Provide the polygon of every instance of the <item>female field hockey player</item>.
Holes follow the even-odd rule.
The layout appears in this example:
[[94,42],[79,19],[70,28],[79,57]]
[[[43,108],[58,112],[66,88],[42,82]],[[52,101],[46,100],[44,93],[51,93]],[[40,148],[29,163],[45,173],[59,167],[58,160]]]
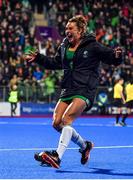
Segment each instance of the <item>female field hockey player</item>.
[[35,159],[43,163],[56,168],[59,168],[62,157],[70,141],[71,140],[80,147],[81,159],[81,164],[86,164],[90,156],[90,152],[93,147],[93,143],[82,138],[78,132],[72,127],[72,124],[75,119],[83,113],[81,112],[88,110],[92,107],[96,91],[98,84],[98,71],[99,65],[101,61],[107,64],[119,65],[123,59],[121,57],[122,53],[122,49],[119,47],[112,49],[104,46],[97,42],[94,35],[87,33],[87,23],[85,18],[81,15],[77,15],[68,20],[65,28],[65,32],[66,36],[59,47],[56,54],[54,58],[48,57],[36,52],[31,51],[24,55],[24,59],[30,62],[34,61],[40,65],[47,69],[64,69],[64,75],[62,81],[61,88],[62,88],[60,97],[55,108],[53,116],[53,126],[57,131],[61,133],[57,150],[55,151],[46,151],[39,153],[35,153]]

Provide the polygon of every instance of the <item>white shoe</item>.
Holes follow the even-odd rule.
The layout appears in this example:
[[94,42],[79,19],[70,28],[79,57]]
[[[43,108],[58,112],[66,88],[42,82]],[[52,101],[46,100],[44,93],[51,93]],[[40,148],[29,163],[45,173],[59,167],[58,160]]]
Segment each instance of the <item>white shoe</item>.
[[120,123],[116,123],[115,125],[116,127],[120,127],[122,125]]

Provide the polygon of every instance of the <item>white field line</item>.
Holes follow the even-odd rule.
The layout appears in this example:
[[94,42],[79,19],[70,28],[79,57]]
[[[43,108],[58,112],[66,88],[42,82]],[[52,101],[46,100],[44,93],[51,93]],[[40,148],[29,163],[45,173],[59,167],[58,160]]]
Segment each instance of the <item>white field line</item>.
[[[43,122],[44,123],[40,122],[10,122],[2,121],[1,120],[0,125],[37,125],[35,126],[39,125],[48,126],[52,126],[52,123],[49,123],[45,122],[47,123]],[[92,123],[75,123],[72,125],[77,126],[82,126],[80,127],[84,126],[82,127],[87,126],[91,126],[106,127],[111,127],[116,126],[111,122],[107,124]],[[125,127],[133,127],[133,125],[128,125]],[[120,126],[116,127],[118,128],[122,127]]]
[[[53,147],[49,148],[1,148],[0,151],[29,151],[44,150],[52,150],[57,148],[51,148]],[[112,149],[127,148],[133,148],[133,145],[129,145],[125,146],[104,146],[94,147],[94,149]],[[66,148],[69,150],[76,150],[80,148],[78,148]]]

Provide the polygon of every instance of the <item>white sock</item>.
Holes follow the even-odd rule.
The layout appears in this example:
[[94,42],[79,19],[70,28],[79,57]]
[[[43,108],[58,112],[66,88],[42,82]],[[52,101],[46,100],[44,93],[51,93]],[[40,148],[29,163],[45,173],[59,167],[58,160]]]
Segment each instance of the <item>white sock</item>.
[[83,150],[86,148],[86,144],[84,139],[79,135],[79,132],[78,134],[74,128],[72,128],[73,132],[72,130],[72,136],[71,140],[76,144]]
[[59,142],[57,150],[56,150],[58,154],[60,159],[61,159],[70,141],[72,137],[73,129],[71,126],[64,126],[62,130]]

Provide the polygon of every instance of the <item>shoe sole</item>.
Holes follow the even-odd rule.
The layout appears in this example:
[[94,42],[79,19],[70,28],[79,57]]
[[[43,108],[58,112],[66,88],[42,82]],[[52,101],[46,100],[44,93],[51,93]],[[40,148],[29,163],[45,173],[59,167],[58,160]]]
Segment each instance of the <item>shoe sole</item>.
[[91,143],[91,148],[85,153],[87,154],[86,157],[86,162],[82,163],[81,164],[85,165],[88,161],[90,158],[90,153],[94,146],[94,143]]
[[41,166],[46,166],[50,167],[51,165],[48,163],[40,159],[38,154],[35,154],[34,157],[35,160],[41,163]]
[[50,156],[45,153],[43,153],[42,156],[43,161],[45,161],[45,162],[50,164],[53,168],[55,168],[59,169],[60,167]]
[[94,146],[94,143],[91,143],[91,147],[88,151],[88,159],[87,162],[90,158],[90,153]]

